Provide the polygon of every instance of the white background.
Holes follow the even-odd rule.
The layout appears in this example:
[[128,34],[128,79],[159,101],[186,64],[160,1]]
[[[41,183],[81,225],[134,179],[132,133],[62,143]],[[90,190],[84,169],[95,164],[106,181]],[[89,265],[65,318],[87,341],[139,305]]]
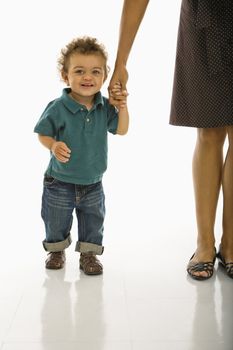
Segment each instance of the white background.
[[[176,244],[185,246],[185,263],[195,246],[196,234],[191,166],[196,133],[195,129],[169,126],[169,116],[180,5],[180,0],[151,0],[135,41],[128,64],[129,78],[128,87],[129,95],[128,102],[131,121],[128,135],[123,137],[109,135],[109,166],[104,178],[107,212],[105,228],[105,246],[116,246],[116,250],[122,249],[122,243],[128,250],[132,242],[155,245],[157,250],[166,250],[166,245],[172,248]],[[1,208],[1,240],[4,245],[5,258],[8,264],[14,263],[9,255],[21,251],[25,259],[29,250],[42,251],[41,241],[44,237],[44,228],[40,216],[40,211],[43,174],[49,159],[49,152],[39,144],[33,129],[42,112],[49,101],[59,96],[64,86],[57,73],[56,62],[61,48],[74,37],[88,35],[96,37],[105,45],[109,55],[109,65],[113,69],[117,43],[122,1],[117,0],[66,0],[14,1],[1,2],[0,14],[1,34]],[[76,237],[76,224],[72,229],[73,241]],[[108,79],[102,91],[105,96],[107,93]],[[220,222],[218,218],[216,233],[220,234]],[[159,246],[162,238],[164,246]]]
[[[106,195],[105,252],[101,257],[104,267],[104,276],[90,278],[79,271],[78,256],[74,249],[77,233],[75,219],[72,230],[73,244],[67,251],[67,260],[65,268],[58,271],[51,271],[44,268],[45,253],[40,242],[44,239],[44,226],[40,216],[43,174],[49,161],[49,153],[38,141],[33,129],[47,103],[60,95],[64,86],[57,73],[56,62],[61,48],[74,37],[88,35],[96,37],[105,44],[109,55],[109,65],[113,69],[117,45],[122,0],[20,0],[9,0],[0,2],[1,84],[1,186],[0,321],[0,350],[94,350],[150,350],[154,349],[195,350],[200,349],[223,350],[232,349],[232,281],[218,267],[210,281],[200,283],[187,278],[186,265],[196,246],[196,229],[192,179],[192,158],[196,135],[196,129],[170,126],[169,117],[180,6],[181,0],[151,0],[135,41],[128,64],[129,78],[128,87],[129,94],[128,102],[131,119],[129,133],[124,137],[109,135],[109,165],[103,181]],[[216,248],[221,235],[221,200],[216,221]],[[103,88],[103,94],[107,95],[108,79]]]

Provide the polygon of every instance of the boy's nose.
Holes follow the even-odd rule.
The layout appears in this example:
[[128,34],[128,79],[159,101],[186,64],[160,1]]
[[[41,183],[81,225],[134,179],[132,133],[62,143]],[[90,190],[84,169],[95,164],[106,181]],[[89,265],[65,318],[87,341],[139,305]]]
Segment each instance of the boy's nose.
[[90,80],[91,78],[90,74],[85,74],[84,77],[85,80]]

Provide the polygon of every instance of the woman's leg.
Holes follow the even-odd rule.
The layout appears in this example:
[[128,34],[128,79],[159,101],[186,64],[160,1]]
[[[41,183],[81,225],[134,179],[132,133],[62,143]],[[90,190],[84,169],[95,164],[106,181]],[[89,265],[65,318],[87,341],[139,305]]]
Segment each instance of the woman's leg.
[[223,232],[221,244],[221,252],[227,262],[233,262],[233,127],[227,127],[228,138],[229,142],[229,146],[224,166],[223,175],[223,181],[222,179],[223,185]]
[[[209,128],[205,129],[197,129],[197,140],[193,158],[193,177],[196,211],[197,229],[198,233],[197,240],[197,249],[191,262],[208,262],[213,260],[214,256],[214,248],[215,244],[214,229],[216,211],[219,193],[222,179],[223,157],[223,147],[226,136],[226,128]],[[207,277],[207,271],[197,271],[192,273],[199,276]]]

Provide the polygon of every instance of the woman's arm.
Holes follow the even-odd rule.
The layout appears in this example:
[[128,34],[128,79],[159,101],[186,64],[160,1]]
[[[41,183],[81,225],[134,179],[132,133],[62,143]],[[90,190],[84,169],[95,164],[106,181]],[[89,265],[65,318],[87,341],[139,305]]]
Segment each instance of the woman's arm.
[[114,71],[109,85],[109,91],[112,87],[117,81],[121,83],[122,90],[126,90],[126,83],[128,78],[128,74],[126,68],[127,61],[136,35],[139,27],[142,20],[148,4],[150,0],[124,0],[121,18],[119,40],[117,54]]

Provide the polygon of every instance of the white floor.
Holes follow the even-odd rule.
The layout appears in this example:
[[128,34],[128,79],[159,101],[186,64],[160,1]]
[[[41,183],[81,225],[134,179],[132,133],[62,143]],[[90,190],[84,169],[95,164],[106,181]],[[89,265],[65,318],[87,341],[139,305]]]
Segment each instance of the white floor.
[[[161,232],[164,239],[160,236],[158,241],[150,234],[142,240],[136,233],[133,245],[126,238],[123,247],[120,241],[124,233],[119,234],[119,238],[106,239],[107,243],[106,251],[102,258],[105,268],[103,276],[88,277],[78,270],[78,257],[74,251],[74,244],[67,250],[67,263],[65,269],[58,271],[49,271],[44,269],[45,254],[39,246],[33,245],[32,250],[24,251],[13,246],[1,262],[0,317],[0,350],[7,350],[171,350],[233,350],[233,336],[232,330],[233,312],[233,281],[225,275],[217,263],[214,278],[204,282],[196,282],[186,277],[185,268],[187,260],[187,250],[191,248],[187,242],[181,245],[179,234],[174,231],[174,238],[168,243],[166,235]],[[163,251],[166,246],[167,254]]]
[[[96,277],[89,277],[80,272],[78,266],[78,255],[74,251],[76,236],[76,221],[74,220],[72,231],[73,243],[67,251],[67,266],[61,271],[49,271],[44,268],[45,253],[42,248],[41,241],[44,237],[44,229],[40,214],[41,186],[42,178],[41,159],[30,169],[28,178],[23,171],[16,183],[14,173],[6,175],[3,190],[4,213],[1,215],[0,298],[0,350],[204,350],[233,350],[233,280],[226,276],[216,262],[214,277],[204,282],[194,281],[186,276],[186,265],[195,248],[196,235],[191,168],[194,132],[188,130],[184,132],[167,128],[173,147],[165,147],[162,153],[155,153],[157,139],[144,138],[143,148],[152,150],[142,157],[140,152],[141,144],[136,142],[140,137],[132,132],[128,140],[111,138],[110,150],[115,156],[109,159],[109,168],[104,178],[104,186],[106,195],[105,250],[102,260],[104,265],[104,275]],[[221,199],[218,208],[216,224],[216,245],[217,249],[221,235]],[[135,137],[135,142],[130,143],[130,138]],[[140,158],[140,167],[138,167],[138,154]],[[185,143],[188,149],[183,152]]]

